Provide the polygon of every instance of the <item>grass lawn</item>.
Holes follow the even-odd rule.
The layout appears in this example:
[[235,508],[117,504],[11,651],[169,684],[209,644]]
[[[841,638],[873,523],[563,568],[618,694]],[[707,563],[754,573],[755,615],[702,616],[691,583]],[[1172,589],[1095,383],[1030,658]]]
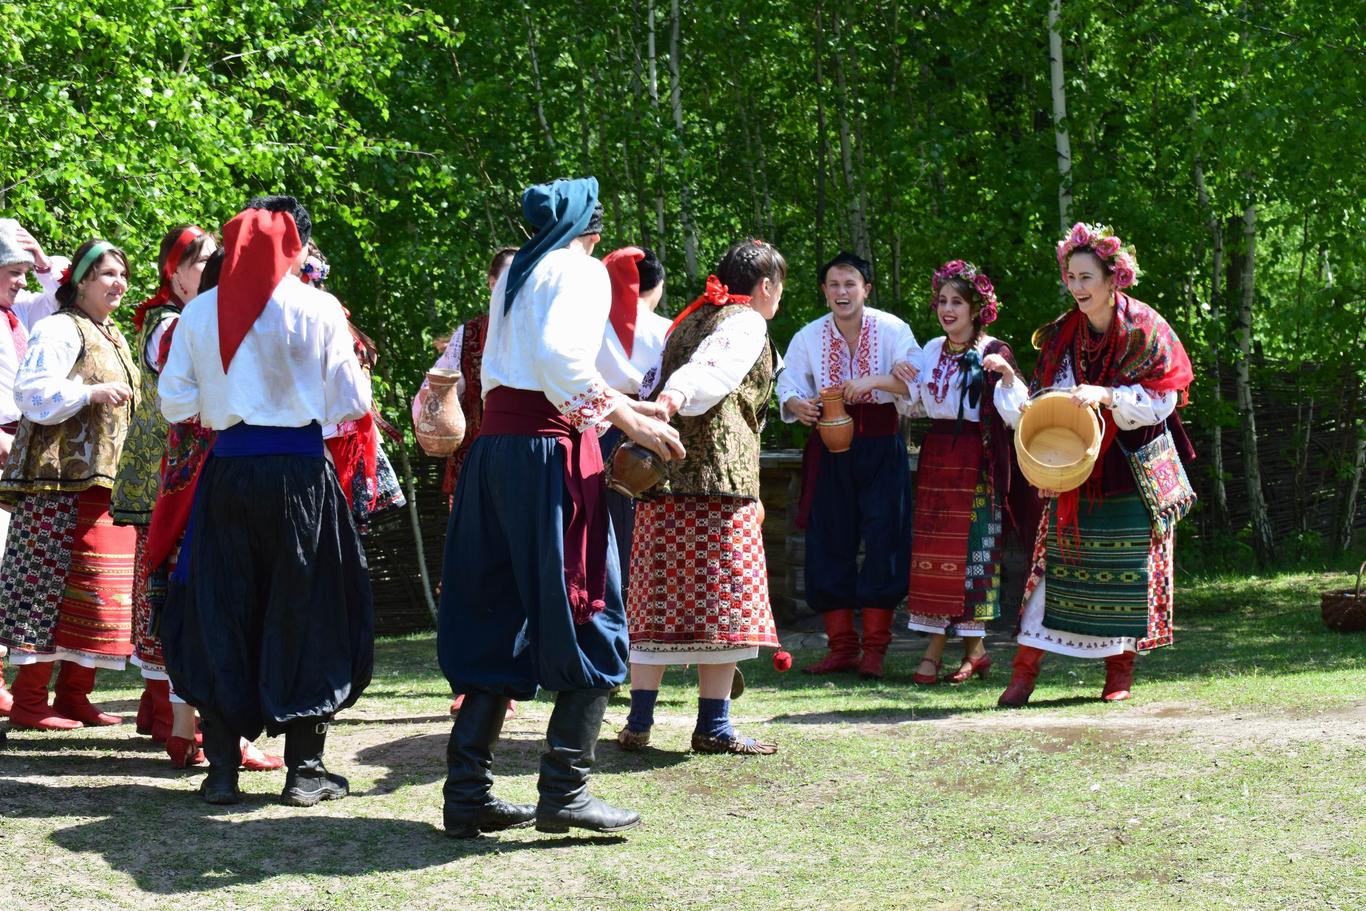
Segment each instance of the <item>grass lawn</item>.
[[[374,683],[358,706],[338,722],[329,743],[329,767],[350,777],[353,798],[302,811],[275,804],[284,773],[242,774],[248,800],[237,808],[209,808],[194,796],[203,771],[173,771],[158,748],[125,726],[63,733],[12,732],[0,760],[0,892],[14,911],[123,908],[434,909],[1153,909],[1366,909],[1366,637],[1325,632],[1318,618],[1318,591],[1347,585],[1343,574],[1291,574],[1181,581],[1176,645],[1140,660],[1133,702],[1100,704],[1101,664],[1049,657],[1031,707],[1010,713],[993,707],[1008,674],[1009,650],[996,646],[997,667],[989,683],[915,688],[913,652],[898,650],[882,683],[776,674],[765,657],[748,665],[749,689],[732,709],[741,730],[780,742],[774,757],[712,757],[686,752],[696,704],[694,675],[673,669],[666,678],[652,749],[625,755],[609,739],[628,711],[625,695],[610,706],[593,786],[596,794],[642,811],[646,824],[622,838],[542,836],[529,829],[471,842],[446,839],[439,828],[448,699],[429,635],[379,643]],[[506,726],[496,765],[501,797],[532,802],[548,701],[535,701]],[[141,683],[132,672],[100,675],[105,706],[132,714]]]

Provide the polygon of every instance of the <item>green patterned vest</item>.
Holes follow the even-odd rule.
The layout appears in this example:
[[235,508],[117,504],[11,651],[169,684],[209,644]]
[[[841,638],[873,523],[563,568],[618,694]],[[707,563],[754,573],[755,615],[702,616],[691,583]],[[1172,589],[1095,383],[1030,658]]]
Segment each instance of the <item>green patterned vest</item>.
[[159,374],[155,364],[144,363],[147,343],[152,334],[167,315],[179,315],[180,309],[170,304],[147,311],[134,353],[141,367],[141,400],[133,414],[112,491],[111,514],[116,524],[149,525],[159,488],[160,468],[169,425],[161,415],[157,390]]
[[140,374],[118,330],[113,328],[115,341],[110,341],[85,313],[75,308],[64,308],[48,319],[70,318],[81,336],[82,348],[67,378],[80,378],[87,386],[119,381],[127,383],[133,391],[132,401],[123,405],[89,404],[67,420],[55,425],[44,425],[22,418],[0,481],[0,500],[15,502],[24,494],[42,491],[78,492],[93,487],[112,487],[133,411],[140,398]]
[[[679,495],[707,495],[759,499],[760,487],[760,434],[773,390],[777,355],[771,339],[766,334],[763,352],[735,391],[702,415],[693,417],[675,416],[673,420],[688,455],[682,460],[668,463],[668,478],[658,492]],[[701,343],[712,334],[723,319],[747,308],[733,304],[703,307],[680,324],[669,337],[662,357],[661,376],[655,392],[662,391],[673,372],[686,364]]]

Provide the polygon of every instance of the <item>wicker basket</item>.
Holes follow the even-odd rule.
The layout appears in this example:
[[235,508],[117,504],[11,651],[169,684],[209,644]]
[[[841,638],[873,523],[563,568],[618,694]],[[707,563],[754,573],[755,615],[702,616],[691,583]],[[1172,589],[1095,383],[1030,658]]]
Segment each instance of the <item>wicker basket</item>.
[[1015,435],[1015,447],[1021,471],[1029,482],[1037,488],[1062,493],[1076,489],[1089,477],[1097,459],[1102,435],[1101,423],[1094,409],[1075,405],[1066,391],[1049,391],[1036,396],[1022,416]]
[[1358,570],[1355,590],[1326,592],[1321,595],[1323,622],[1329,629],[1340,632],[1357,632],[1366,631],[1366,599],[1362,595],[1361,587],[1363,574],[1366,569],[1365,561]]

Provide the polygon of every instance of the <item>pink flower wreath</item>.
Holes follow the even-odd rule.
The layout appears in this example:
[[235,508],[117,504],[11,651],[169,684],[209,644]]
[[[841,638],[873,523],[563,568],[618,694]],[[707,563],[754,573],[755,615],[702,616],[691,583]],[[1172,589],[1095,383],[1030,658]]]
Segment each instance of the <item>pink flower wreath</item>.
[[935,309],[940,289],[946,281],[956,278],[966,281],[971,287],[979,307],[978,315],[983,326],[995,321],[998,316],[999,302],[990,279],[973,264],[962,260],[953,260],[946,263],[933,273],[931,309]]
[[1073,227],[1069,235],[1057,243],[1057,256],[1063,283],[1067,282],[1066,269],[1068,257],[1078,249],[1091,249],[1098,258],[1110,265],[1116,289],[1125,289],[1135,284],[1140,274],[1133,245],[1124,245],[1121,240],[1109,226],[1078,222]]

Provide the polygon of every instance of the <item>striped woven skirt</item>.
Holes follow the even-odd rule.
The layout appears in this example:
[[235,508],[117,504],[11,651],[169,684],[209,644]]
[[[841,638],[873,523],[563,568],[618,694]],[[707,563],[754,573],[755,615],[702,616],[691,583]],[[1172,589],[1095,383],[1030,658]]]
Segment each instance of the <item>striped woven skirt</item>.
[[917,470],[908,610],[910,616],[909,629],[940,634],[952,627],[961,635],[983,635],[986,623],[1000,615],[1002,516],[984,469],[985,455],[979,424],[965,421],[957,434],[936,422],[923,443]]
[[0,572],[0,643],[11,647],[11,660],[17,664],[48,660],[73,660],[85,665],[121,669],[131,651],[134,528],[114,525],[109,513],[110,490],[95,486],[79,493],[47,492],[25,495],[14,509]]
[[626,602],[632,662],[640,663],[726,663],[755,656],[758,648],[779,646],[769,598],[766,560],[757,503],[753,500],[710,496],[666,496],[637,505],[631,557],[631,574]]
[[166,602],[168,579],[174,568],[175,558],[170,558],[160,567],[153,568],[148,564],[146,553],[148,530],[147,526],[138,526],[134,559],[133,610],[132,642],[133,646],[133,662],[141,668],[144,676],[150,679],[166,679],[165,662],[159,630],[159,619]]
[[1062,632],[1107,637],[1133,637],[1140,651],[1169,644],[1172,639],[1172,535],[1154,535],[1149,511],[1137,493],[1110,497],[1095,503],[1081,502],[1079,510],[1079,547],[1058,541],[1055,503],[1050,505],[1041,549],[1044,562],[1044,627]]

